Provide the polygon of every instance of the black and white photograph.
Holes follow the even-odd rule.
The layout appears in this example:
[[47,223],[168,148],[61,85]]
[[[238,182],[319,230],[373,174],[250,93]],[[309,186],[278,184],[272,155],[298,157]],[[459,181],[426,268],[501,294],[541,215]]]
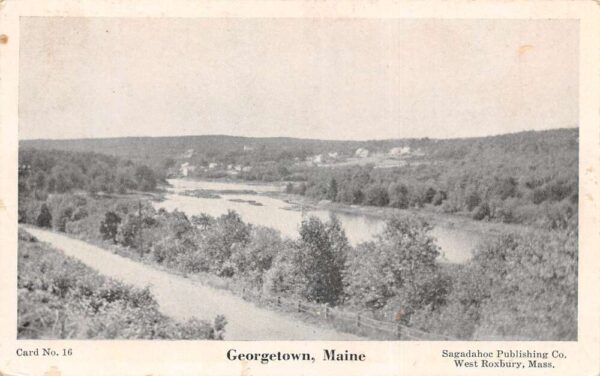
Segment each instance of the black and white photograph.
[[[433,341],[578,341],[579,202],[580,22],[570,19],[309,18],[50,17],[19,18],[17,340]],[[324,356],[345,356],[342,348]]]

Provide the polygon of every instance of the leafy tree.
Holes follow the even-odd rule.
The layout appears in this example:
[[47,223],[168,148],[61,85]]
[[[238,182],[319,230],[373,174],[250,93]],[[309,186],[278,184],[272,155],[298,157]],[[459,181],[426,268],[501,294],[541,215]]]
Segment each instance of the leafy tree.
[[105,212],[105,218],[101,221],[100,226],[100,232],[104,240],[110,240],[116,243],[119,226],[121,219],[116,213],[112,211]]
[[474,190],[470,190],[467,194],[465,198],[465,204],[467,211],[471,211],[481,203],[481,198],[479,194]]
[[442,204],[444,200],[448,199],[447,198],[447,195],[445,191],[439,190],[438,190],[432,199],[432,203],[437,206]]
[[424,194],[424,195],[423,199],[424,203],[432,203],[434,198],[435,197],[437,193],[435,189],[431,187],[428,187]]
[[381,186],[377,185],[373,185],[368,188],[366,192],[365,203],[369,205],[378,206],[386,206],[389,202],[389,198],[387,190]]
[[243,247],[235,247],[230,261],[235,265],[235,274],[243,278],[249,282],[250,287],[257,289],[261,289],[263,284],[263,275],[270,269],[277,254],[283,247],[283,242],[278,231],[265,227],[253,227],[250,236],[247,246]]
[[233,265],[230,264],[230,259],[232,255],[238,247],[244,247],[248,244],[250,237],[251,226],[243,222],[241,218],[237,212],[229,210],[227,214],[222,215],[210,229],[210,231],[205,231],[202,236],[200,245],[209,270],[219,275],[226,276],[232,276],[235,271]]
[[52,220],[52,216],[47,204],[43,203],[40,209],[40,211],[36,221],[37,226],[42,227],[50,228],[51,226]]
[[341,297],[343,292],[342,270],[340,270],[339,257],[335,252],[332,241],[331,231],[317,218],[312,216],[303,221],[300,228],[300,239],[298,245],[300,259],[296,261],[296,265],[304,279],[305,283],[302,290],[302,295],[310,301],[335,305]]
[[285,187],[285,193],[289,193],[287,194],[293,193],[294,189],[294,185],[292,183],[288,182]]
[[439,269],[435,260],[439,255],[439,249],[430,234],[431,226],[422,220],[410,217],[395,216],[389,219],[382,234],[376,237],[376,241],[363,243],[358,246],[349,261],[348,271],[345,278],[348,292],[352,304],[375,310],[385,309],[404,312],[403,320],[408,320],[413,312],[427,305],[442,305],[447,292],[445,286],[441,282]]
[[409,195],[408,188],[403,184],[394,183],[390,185],[388,189],[389,201],[390,206],[397,208],[407,208],[409,204]]
[[507,234],[484,245],[475,256],[472,262],[488,280],[489,298],[483,301],[481,309],[481,323],[475,334],[475,338],[483,339],[492,337],[509,339],[534,338],[540,340],[577,339],[577,300],[578,252],[576,231],[570,234],[565,232],[519,234]]
[[490,216],[490,208],[488,202],[484,202],[478,206],[473,213],[472,218],[476,220],[482,220]]
[[331,200],[332,201],[336,201],[336,200],[338,193],[338,189],[337,182],[335,178],[332,178],[330,181],[327,194],[327,199]]
[[136,168],[135,173],[135,179],[137,183],[137,187],[139,190],[146,191],[154,190],[156,187],[157,180],[155,175],[152,169],[145,165],[141,165]]
[[495,186],[496,194],[499,196],[501,200],[505,200],[508,198],[516,196],[517,192],[517,184],[516,180],[512,177],[509,177],[501,179],[497,182],[496,188]]
[[57,209],[57,213],[53,217],[53,228],[61,232],[65,232],[67,222],[71,220],[73,215],[74,210],[72,206],[68,205],[69,206],[61,206]]

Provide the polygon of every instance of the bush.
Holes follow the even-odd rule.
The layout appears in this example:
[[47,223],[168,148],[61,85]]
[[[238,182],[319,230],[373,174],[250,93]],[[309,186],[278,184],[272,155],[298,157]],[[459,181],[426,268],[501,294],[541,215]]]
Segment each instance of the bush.
[[408,188],[402,184],[397,184],[395,183],[390,185],[388,189],[389,205],[396,208],[407,208],[409,204],[409,195]]
[[472,218],[476,220],[482,220],[488,218],[490,215],[490,208],[487,202],[484,202],[478,206],[474,211],[472,215]]
[[489,282],[487,286],[489,297],[482,300],[479,326],[474,335],[477,339],[493,338],[551,340],[573,340],[577,338],[577,285],[578,273],[577,238],[575,233],[544,233],[540,232],[521,235],[508,234],[483,246],[471,262]]
[[104,240],[110,240],[116,244],[118,230],[121,219],[116,213],[112,211],[105,212],[105,218],[101,221],[100,226],[100,232]]
[[387,190],[382,187],[378,185],[373,185],[367,189],[366,193],[365,202],[367,205],[378,206],[387,206],[389,202],[389,198]]
[[47,204],[43,203],[41,206],[39,214],[37,217],[36,221],[36,225],[40,227],[44,227],[49,228],[51,227],[52,220],[52,216],[49,209]]
[[18,280],[17,333],[18,339],[116,339],[222,339],[226,322],[224,316],[217,316],[214,323],[193,319],[183,322],[177,322],[159,313],[157,304],[149,289],[138,289],[99,275],[81,263],[41,243],[31,243],[24,234],[19,241]]
[[403,320],[407,322],[413,312],[427,305],[437,306],[444,298],[446,292],[440,280],[441,276],[435,259],[439,256],[439,249],[430,234],[431,226],[422,220],[410,217],[395,216],[387,221],[385,231],[376,237],[376,241],[363,243],[358,246],[349,259],[348,268],[345,277],[346,290],[350,303],[358,307],[371,310],[386,310],[392,312],[404,311]]

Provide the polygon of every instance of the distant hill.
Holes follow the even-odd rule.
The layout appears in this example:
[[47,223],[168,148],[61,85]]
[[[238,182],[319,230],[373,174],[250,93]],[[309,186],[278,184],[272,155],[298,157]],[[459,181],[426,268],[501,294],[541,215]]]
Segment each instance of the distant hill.
[[[62,140],[29,140],[20,142],[20,163],[32,168],[25,181],[35,195],[41,191],[67,191],[69,187],[86,188],[92,191],[112,191],[125,192],[132,189],[150,189],[164,177],[229,178],[258,181],[286,181],[286,191],[310,197],[318,201],[325,199],[353,205],[387,206],[399,208],[421,208],[426,206],[433,210],[470,216],[474,219],[526,224],[549,229],[572,229],[577,227],[579,133],[577,128],[531,131],[485,137],[454,139],[418,139],[347,141],[315,140],[287,138],[256,138],[221,136],[197,136]],[[36,171],[41,171],[47,179],[37,176]]]
[[261,152],[275,159],[282,153],[287,157],[303,157],[322,153],[335,152],[345,155],[351,155],[359,148],[364,148],[372,152],[386,152],[395,147],[409,146],[414,149],[420,149],[430,157],[445,158],[454,158],[466,155],[471,146],[476,145],[503,149],[507,152],[517,152],[516,146],[522,148],[518,152],[532,151],[536,150],[550,152],[558,148],[577,147],[578,128],[567,128],[556,130],[530,131],[486,137],[451,139],[401,139],[354,141],[317,140],[282,137],[270,138],[257,138],[216,135],[194,136],[110,138],[55,140],[23,140],[18,144],[22,148],[33,148],[43,150],[57,149],[55,150],[94,152],[122,157],[136,161],[156,162],[170,158],[177,159],[185,155],[187,151],[193,150],[196,158],[221,159],[225,157],[243,159],[244,154],[256,154]]

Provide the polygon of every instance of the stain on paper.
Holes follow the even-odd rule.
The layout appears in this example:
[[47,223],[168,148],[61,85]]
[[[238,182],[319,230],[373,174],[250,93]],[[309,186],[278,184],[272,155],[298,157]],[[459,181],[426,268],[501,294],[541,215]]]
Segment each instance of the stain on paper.
[[519,57],[521,57],[526,53],[533,49],[534,48],[533,45],[525,44],[526,45],[522,45],[517,49],[517,53]]
[[5,34],[1,34],[0,37],[0,44],[7,44],[8,42],[8,36]]
[[43,376],[61,376],[61,373],[57,366],[53,366],[43,374],[45,375]]

